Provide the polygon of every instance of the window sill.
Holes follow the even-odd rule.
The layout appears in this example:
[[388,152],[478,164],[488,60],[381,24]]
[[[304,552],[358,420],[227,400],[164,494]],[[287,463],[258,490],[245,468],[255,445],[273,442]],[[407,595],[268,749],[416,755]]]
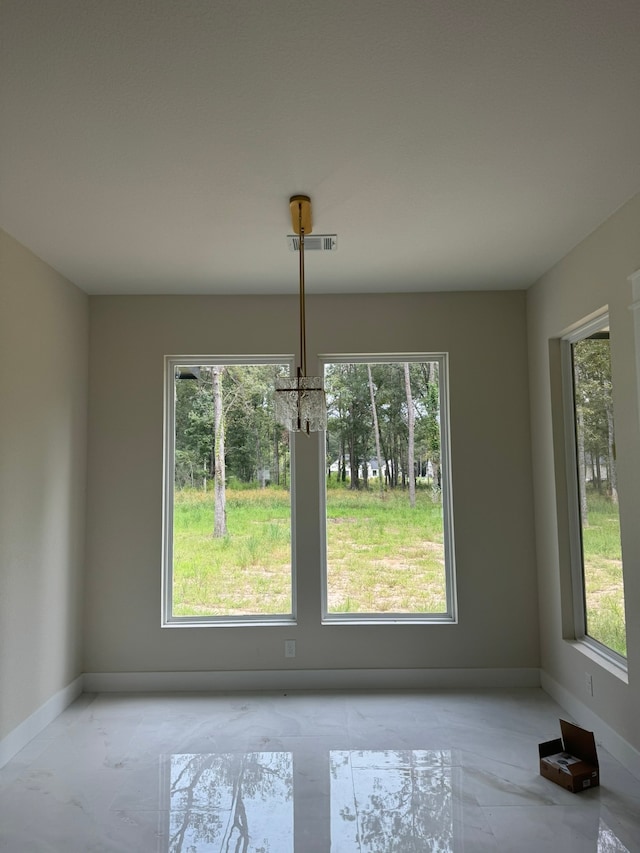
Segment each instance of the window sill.
[[257,617],[250,619],[207,619],[197,620],[193,619],[162,621],[161,628],[211,628],[240,627],[251,628],[258,627],[262,628],[275,627],[288,627],[297,626],[296,618],[278,617],[271,619]]
[[624,683],[628,685],[629,682],[626,662],[619,661],[606,653],[594,644],[585,639],[566,641],[579,652],[601,667]]
[[347,625],[352,626],[380,626],[385,625],[404,626],[453,625],[457,624],[457,620],[451,617],[444,616],[430,617],[424,617],[408,616],[404,618],[400,616],[379,616],[368,614],[364,614],[360,617],[352,614],[347,615],[335,614],[331,614],[323,616],[322,623],[323,626]]

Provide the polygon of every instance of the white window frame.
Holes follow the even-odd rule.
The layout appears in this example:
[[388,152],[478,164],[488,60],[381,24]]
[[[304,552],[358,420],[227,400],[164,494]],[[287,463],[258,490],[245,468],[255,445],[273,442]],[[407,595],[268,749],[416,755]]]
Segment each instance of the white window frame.
[[295,557],[295,442],[290,442],[290,509],[291,543],[290,559],[291,575],[291,612],[283,614],[254,614],[243,616],[173,616],[173,529],[174,509],[173,505],[175,460],[175,416],[174,393],[175,370],[177,366],[226,365],[285,364],[289,366],[289,373],[293,374],[293,358],[289,355],[243,355],[239,356],[219,355],[188,355],[184,356],[168,355],[164,357],[163,505],[162,566],[162,580],[161,597],[162,603],[161,626],[166,627],[275,626],[282,625],[297,625],[297,599]]
[[609,663],[619,670],[627,671],[627,659],[609,647],[587,634],[586,613],[586,598],[579,489],[578,485],[575,395],[572,346],[609,326],[609,310],[604,310],[585,322],[574,328],[561,338],[561,358],[563,413],[565,432],[567,497],[569,514],[568,525],[572,597],[572,610],[575,639],[588,648],[591,653]]
[[324,544],[321,557],[321,584],[322,624],[456,624],[458,620],[453,517],[449,390],[449,358],[446,352],[432,353],[381,353],[357,354],[324,354],[319,356],[321,375],[324,375],[325,365],[333,363],[374,363],[435,362],[439,364],[439,386],[442,502],[443,518],[443,538],[445,561],[445,582],[446,610],[442,613],[330,613],[328,608],[327,508],[326,503],[326,443],[325,432],[321,432],[319,453],[321,470],[320,483],[320,508],[321,540]]

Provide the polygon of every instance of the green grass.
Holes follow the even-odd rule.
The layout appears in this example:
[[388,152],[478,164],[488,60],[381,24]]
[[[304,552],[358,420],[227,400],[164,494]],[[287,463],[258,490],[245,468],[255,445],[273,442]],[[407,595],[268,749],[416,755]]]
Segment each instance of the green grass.
[[328,601],[329,613],[443,613],[446,609],[442,512],[440,501],[434,502],[430,491],[418,489],[415,508],[410,508],[407,491],[351,491],[347,489],[329,489],[327,495]]
[[217,539],[213,537],[213,493],[187,489],[176,492],[174,504],[174,616],[196,615],[209,616],[289,613],[291,609],[290,576],[290,513],[288,492],[271,487],[267,489],[241,490],[227,489],[227,518],[228,536]]
[[627,653],[624,608],[624,596],[618,507],[607,497],[589,489],[587,496],[588,512],[588,523],[582,530],[584,565],[587,634],[625,657]]
[[[409,507],[407,492],[355,492],[341,487],[328,489],[327,514],[329,612],[342,613],[441,613],[446,607],[441,505],[429,491],[418,491],[415,509]],[[222,616],[290,613],[290,523],[289,492],[272,486],[266,489],[227,489],[227,537],[213,539],[213,493],[188,489],[176,491],[174,506],[174,615]]]

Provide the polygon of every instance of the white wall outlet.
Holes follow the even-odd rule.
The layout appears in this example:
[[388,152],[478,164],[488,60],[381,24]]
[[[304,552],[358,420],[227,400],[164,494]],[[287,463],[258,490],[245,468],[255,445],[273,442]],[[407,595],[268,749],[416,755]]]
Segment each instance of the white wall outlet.
[[292,639],[284,641],[284,650],[285,658],[295,658],[296,654],[296,641]]
[[593,676],[589,673],[585,673],[585,684],[587,693],[590,697],[594,695],[593,688]]

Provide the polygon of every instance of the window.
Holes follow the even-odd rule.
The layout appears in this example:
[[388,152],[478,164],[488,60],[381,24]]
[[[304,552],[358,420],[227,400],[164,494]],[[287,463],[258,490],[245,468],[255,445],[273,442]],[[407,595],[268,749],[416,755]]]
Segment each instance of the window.
[[614,416],[608,315],[604,314],[578,329],[563,340],[563,361],[565,400],[567,409],[572,537],[572,563],[576,636],[594,644],[612,658],[622,660],[626,657],[626,643],[623,576],[616,468]]
[[326,558],[323,588],[323,614],[325,621],[454,621],[455,613],[452,524],[448,428],[447,357],[443,354],[325,358],[324,370],[328,412],[325,473]]
[[166,362],[165,410],[165,465],[163,625],[294,621],[294,602],[291,551],[290,449],[288,432],[275,423],[273,412],[274,378],[289,373],[290,365],[265,359],[206,357],[167,357]]

